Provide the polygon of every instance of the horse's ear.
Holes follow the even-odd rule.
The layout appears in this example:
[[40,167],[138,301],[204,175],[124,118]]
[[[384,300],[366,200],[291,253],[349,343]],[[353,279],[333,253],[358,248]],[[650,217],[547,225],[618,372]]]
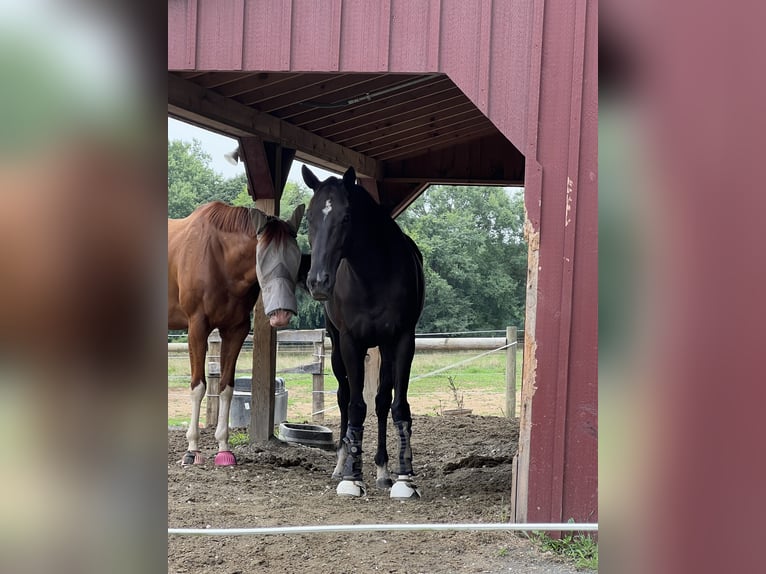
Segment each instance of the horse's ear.
[[314,190],[318,187],[320,182],[313,172],[304,164],[302,167],[302,175],[305,183],[310,189]]
[[252,208],[251,214],[253,225],[256,230],[256,233],[259,234],[268,221],[269,216],[256,208]]
[[343,175],[343,181],[346,188],[350,190],[355,186],[356,182],[356,174],[352,165]]
[[297,234],[302,219],[305,212],[305,204],[299,204],[295,209],[293,213],[287,221],[295,233]]

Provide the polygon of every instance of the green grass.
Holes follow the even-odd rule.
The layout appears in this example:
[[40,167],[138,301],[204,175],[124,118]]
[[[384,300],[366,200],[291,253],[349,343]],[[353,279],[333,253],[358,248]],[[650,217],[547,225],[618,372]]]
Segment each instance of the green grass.
[[548,551],[568,559],[574,562],[576,568],[581,569],[585,569],[598,570],[598,544],[589,536],[585,534],[571,532],[559,539],[554,539],[543,533],[535,532],[532,537],[540,546],[543,551]]
[[168,417],[168,427],[177,427],[185,425],[188,425],[189,421],[189,417]]

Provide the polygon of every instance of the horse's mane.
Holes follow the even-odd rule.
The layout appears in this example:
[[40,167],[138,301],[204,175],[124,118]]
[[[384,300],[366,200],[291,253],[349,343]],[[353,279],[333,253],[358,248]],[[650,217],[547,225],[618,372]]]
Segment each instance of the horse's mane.
[[[258,230],[253,223],[252,213],[256,210],[251,208],[228,205],[222,202],[217,201],[205,205],[199,208],[200,217],[205,217],[212,225],[221,231],[243,233],[255,239]],[[279,244],[289,236],[295,234],[290,225],[277,217],[267,219],[261,230],[261,240],[268,244],[273,241]]]
[[266,223],[261,232],[261,240],[266,244],[271,244],[273,240],[277,244],[279,244],[285,240],[290,235],[294,236],[295,234],[291,227],[287,222],[275,217],[271,219]]
[[219,201],[215,201],[207,204],[199,208],[199,215],[207,219],[213,226],[222,231],[227,232],[237,232],[244,233],[254,238],[257,231],[252,224],[251,209],[245,207],[231,206]]
[[[355,185],[354,192],[348,195],[352,210],[357,210],[361,217],[360,221],[364,221],[364,225],[373,225],[379,228],[387,229],[398,228],[394,220],[382,205],[377,203],[367,191],[359,185]],[[340,185],[343,185],[341,181]]]

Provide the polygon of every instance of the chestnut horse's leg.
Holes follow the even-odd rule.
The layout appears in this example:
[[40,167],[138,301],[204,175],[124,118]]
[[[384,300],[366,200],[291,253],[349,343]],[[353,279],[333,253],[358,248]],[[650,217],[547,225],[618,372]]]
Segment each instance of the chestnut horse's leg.
[[232,328],[223,329],[219,328],[222,340],[221,347],[221,375],[219,397],[219,408],[217,425],[215,433],[215,437],[218,442],[218,452],[215,458],[215,465],[220,466],[229,466],[236,465],[236,459],[231,451],[228,443],[229,435],[229,416],[234,387],[234,383],[237,358],[250,327],[249,320]]
[[192,412],[188,430],[186,434],[188,442],[188,450],[181,461],[184,466],[192,464],[204,464],[204,458],[201,454],[198,444],[199,436],[199,426],[201,403],[206,391],[206,382],[204,370],[207,345],[207,338],[210,332],[210,328],[204,316],[195,316],[190,319],[188,330],[188,344],[191,368],[191,392]]
[[375,402],[378,427],[378,442],[375,460],[377,473],[376,484],[378,488],[389,488],[393,483],[388,470],[387,436],[387,425],[389,413],[391,408],[394,383],[393,374],[393,363],[391,359],[392,350],[388,347],[380,346],[381,362],[378,387]]

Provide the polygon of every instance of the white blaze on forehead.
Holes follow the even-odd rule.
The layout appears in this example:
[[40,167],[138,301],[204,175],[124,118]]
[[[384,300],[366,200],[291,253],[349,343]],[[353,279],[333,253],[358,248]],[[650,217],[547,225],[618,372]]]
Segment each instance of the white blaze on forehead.
[[327,199],[325,203],[325,207],[321,210],[324,215],[324,219],[326,219],[327,215],[332,211],[332,207],[331,200]]

